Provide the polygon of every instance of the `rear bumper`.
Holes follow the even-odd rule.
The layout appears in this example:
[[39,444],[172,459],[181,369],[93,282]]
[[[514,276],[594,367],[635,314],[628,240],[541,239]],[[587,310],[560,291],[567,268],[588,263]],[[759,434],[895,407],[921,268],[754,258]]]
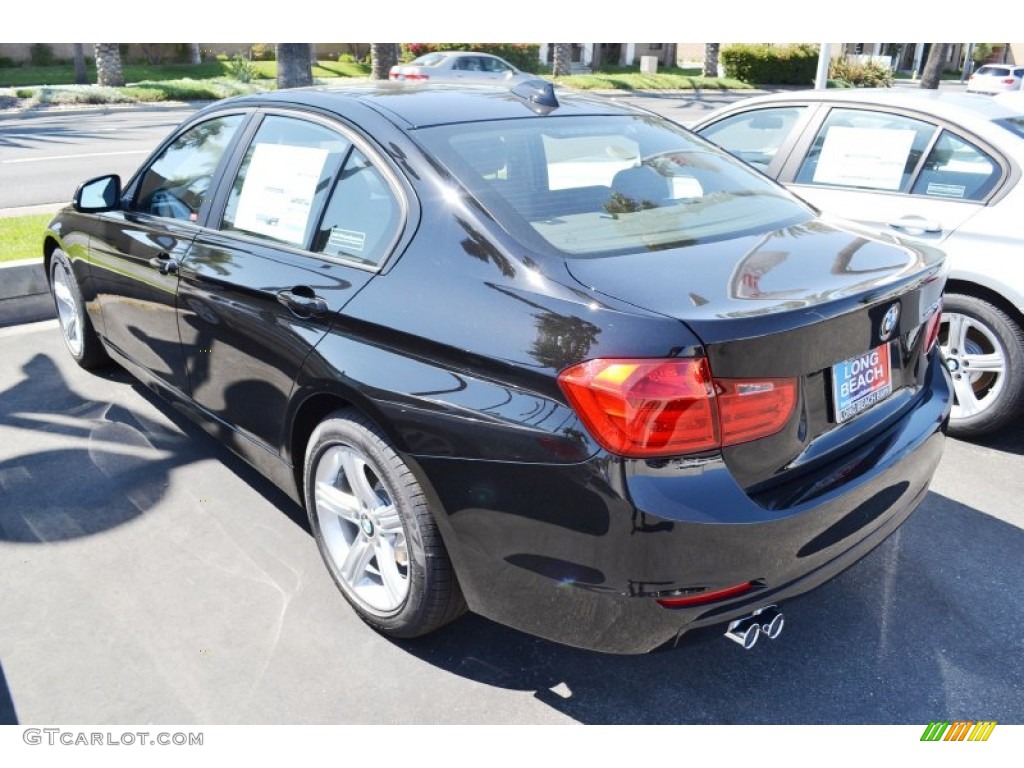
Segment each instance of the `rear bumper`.
[[[808,591],[848,568],[891,534],[921,502],[940,459],[951,400],[949,381],[935,354],[922,395],[896,423],[805,479],[801,502],[781,509],[745,495],[719,457],[673,462],[642,462],[602,455],[582,464],[559,466],[421,458],[418,463],[439,514],[439,523],[471,610],[496,621],[562,643],[611,653],[646,652],[692,629],[722,623]],[[655,597],[702,587],[710,591],[751,581],[756,589],[729,600],[682,608],[663,608]]]

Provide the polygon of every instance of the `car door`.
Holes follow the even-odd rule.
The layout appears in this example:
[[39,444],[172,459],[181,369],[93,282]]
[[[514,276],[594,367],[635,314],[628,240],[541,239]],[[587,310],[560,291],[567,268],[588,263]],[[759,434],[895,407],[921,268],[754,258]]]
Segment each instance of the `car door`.
[[397,176],[358,135],[319,117],[273,110],[260,115],[260,123],[247,147],[240,149],[219,190],[218,227],[205,229],[197,236],[179,272],[179,330],[192,398],[215,422],[245,438],[236,447],[259,463],[261,451],[279,452],[285,406],[294,381],[308,353],[327,332],[336,314],[374,275],[399,238],[406,218],[408,194]]
[[946,126],[917,115],[872,108],[834,107],[828,110],[817,129],[805,133],[777,177],[794,192],[821,209],[880,229],[938,245],[984,208],[985,201],[999,188],[1005,172],[997,154]]
[[124,192],[122,209],[97,215],[97,223],[90,237],[90,263],[105,336],[110,345],[126,359],[177,390],[188,392],[185,369],[179,341],[176,314],[177,270],[209,211],[213,185],[226,155],[239,136],[247,116],[243,111],[205,119],[186,127],[164,145]]

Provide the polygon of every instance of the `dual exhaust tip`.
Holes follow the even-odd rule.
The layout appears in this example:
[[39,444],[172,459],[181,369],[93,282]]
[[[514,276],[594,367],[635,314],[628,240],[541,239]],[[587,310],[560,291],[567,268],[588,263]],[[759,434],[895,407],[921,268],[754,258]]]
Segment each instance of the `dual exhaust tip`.
[[726,637],[741,645],[746,650],[751,649],[763,634],[770,639],[776,639],[781,633],[785,624],[783,614],[776,605],[770,605],[756,611],[750,616],[731,622],[725,634]]

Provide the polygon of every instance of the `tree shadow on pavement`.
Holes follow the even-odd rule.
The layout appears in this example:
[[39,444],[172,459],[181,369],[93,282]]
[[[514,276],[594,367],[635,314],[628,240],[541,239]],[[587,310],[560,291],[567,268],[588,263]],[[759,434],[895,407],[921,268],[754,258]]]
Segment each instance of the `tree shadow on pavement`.
[[174,428],[124,405],[83,398],[70,387],[53,361],[44,354],[36,354],[23,367],[25,378],[0,395],[0,423],[53,436],[56,447],[15,454],[0,462],[0,486],[4,501],[0,508],[0,540],[28,543],[60,541],[100,533],[135,519],[155,506],[165,496],[174,469],[214,456],[304,528],[305,516],[285,494],[142,385],[135,382],[123,369],[113,367],[100,374],[114,385],[130,386],[168,417]]
[[688,634],[677,647],[642,656],[608,656],[569,648],[522,634],[473,615],[432,636],[400,644],[410,653],[434,665],[483,684],[530,692],[557,710],[582,723],[797,724],[846,724],[925,723],[937,719],[994,719],[1001,723],[1024,721],[1024,627],[1017,588],[1024,578],[1024,531],[933,493],[899,531],[853,568],[817,590],[783,605],[787,628],[776,641],[763,640],[748,652],[722,638],[720,629]]

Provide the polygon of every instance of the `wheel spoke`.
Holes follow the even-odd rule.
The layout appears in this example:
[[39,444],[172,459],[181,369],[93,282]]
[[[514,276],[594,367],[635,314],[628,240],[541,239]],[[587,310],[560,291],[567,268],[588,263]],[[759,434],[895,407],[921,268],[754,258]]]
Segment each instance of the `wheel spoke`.
[[352,451],[345,451],[342,455],[342,464],[348,483],[356,497],[362,504],[366,510],[372,510],[380,505],[380,499],[372,487],[366,475],[366,461]]
[[958,354],[964,349],[969,324],[965,316],[957,313],[951,313],[946,315],[949,326],[947,334],[947,344],[949,350],[956,350]]
[[78,319],[75,314],[71,314],[66,323],[65,328],[65,333],[68,340],[73,344],[78,341]]
[[1001,374],[1005,372],[1005,361],[1003,355],[999,353],[992,353],[988,354],[979,354],[963,355],[962,359],[965,366],[965,372],[969,373],[978,372],[997,373]]
[[353,542],[340,568],[340,574],[346,582],[355,587],[365,573],[374,554],[374,550],[369,541],[358,535]]
[[339,489],[327,482],[317,482],[315,489],[315,500],[318,512],[333,514],[347,521],[358,525],[359,517],[359,505],[354,496]]
[[956,400],[956,404],[959,409],[959,416],[962,418],[971,416],[977,413],[981,410],[976,394],[972,388],[971,383],[967,377],[954,378],[953,384]]
[[393,505],[387,505],[376,510],[373,515],[375,525],[382,535],[394,535],[402,532],[401,520],[397,508]]
[[64,306],[70,309],[74,308],[74,302],[71,293],[62,276],[54,281],[54,293],[58,301]]

